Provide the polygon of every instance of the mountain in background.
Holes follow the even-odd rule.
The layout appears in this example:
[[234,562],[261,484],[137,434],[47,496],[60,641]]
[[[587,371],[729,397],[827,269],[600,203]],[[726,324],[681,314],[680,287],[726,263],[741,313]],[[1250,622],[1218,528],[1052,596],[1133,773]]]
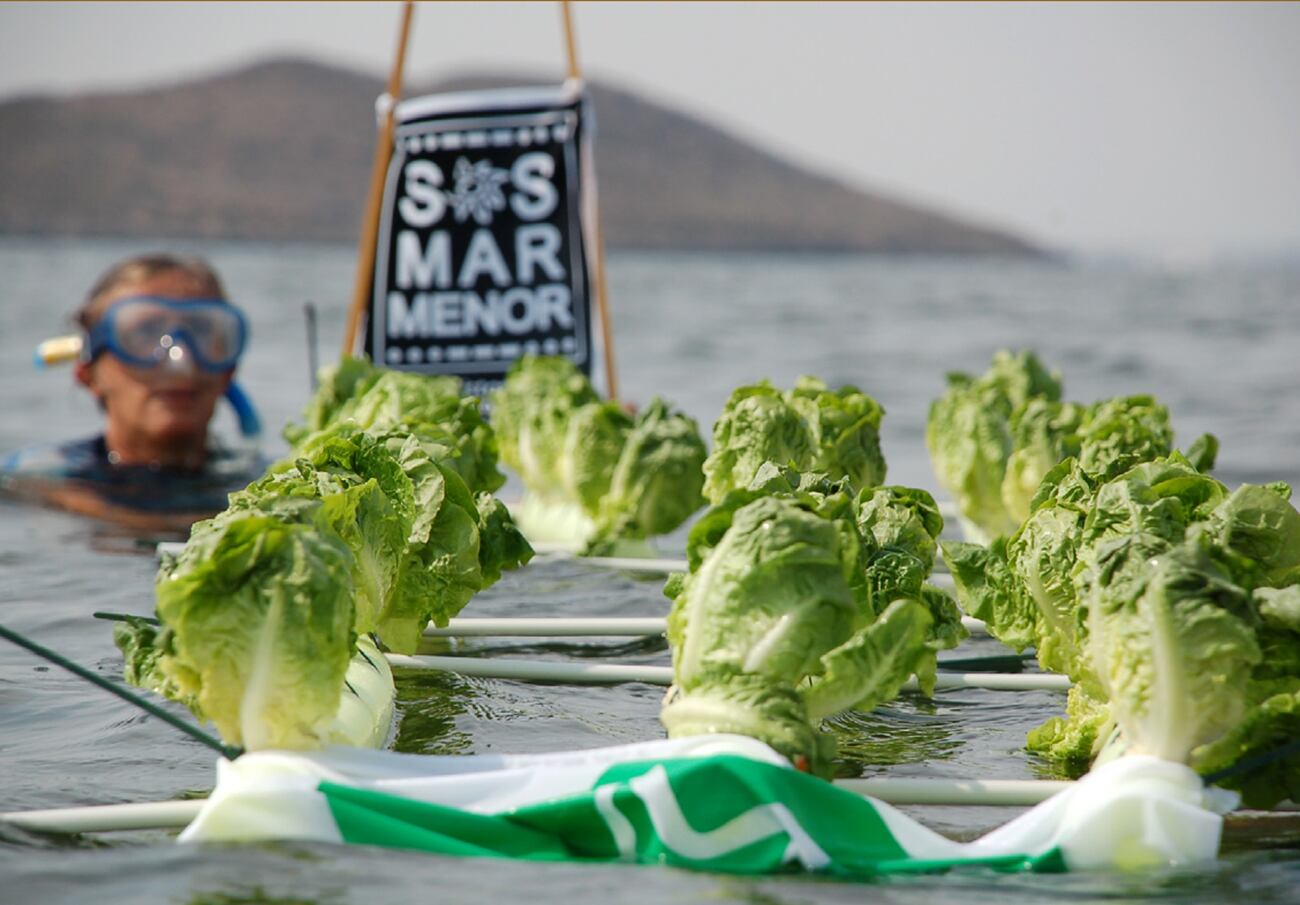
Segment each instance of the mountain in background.
[[[69,97],[23,96],[0,104],[0,234],[356,241],[374,146],[374,100],[384,87],[377,77],[304,60],[279,59],[167,88]],[[860,190],[782,160],[701,121],[600,82],[589,84],[598,121],[597,164],[603,222],[608,246],[641,249],[829,250],[883,253],[1041,255],[1039,246],[1005,231],[962,220]],[[532,82],[538,79],[486,76],[408,87],[407,95]]]

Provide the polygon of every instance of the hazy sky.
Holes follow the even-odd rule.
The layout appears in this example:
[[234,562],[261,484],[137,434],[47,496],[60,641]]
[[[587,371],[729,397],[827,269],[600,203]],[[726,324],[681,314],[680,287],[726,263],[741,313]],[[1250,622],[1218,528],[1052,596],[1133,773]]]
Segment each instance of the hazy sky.
[[[1095,4],[575,3],[580,56],[586,72],[689,110],[795,160],[861,185],[1010,227],[1063,247],[1086,251],[1141,251],[1179,260],[1236,251],[1300,249],[1300,4]],[[278,53],[303,54],[378,72],[387,70],[395,42],[399,4],[375,3],[84,3],[0,3],[0,98],[33,91],[79,91],[151,84],[204,73]],[[563,75],[563,48],[557,3],[423,3],[417,7],[407,77],[425,77],[468,68],[518,67]]]

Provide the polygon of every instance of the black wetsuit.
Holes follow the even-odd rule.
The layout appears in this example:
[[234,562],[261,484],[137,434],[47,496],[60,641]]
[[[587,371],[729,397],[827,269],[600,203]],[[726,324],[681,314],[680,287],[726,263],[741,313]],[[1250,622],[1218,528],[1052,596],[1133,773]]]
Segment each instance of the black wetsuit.
[[220,447],[212,448],[202,469],[186,469],[166,466],[120,465],[111,462],[103,435],[78,441],[20,450],[0,459],[0,485],[21,493],[25,484],[68,484],[89,491],[109,503],[143,512],[159,513],[180,512],[217,512],[226,509],[228,493],[243,488],[262,474],[266,463],[260,453],[234,451]]

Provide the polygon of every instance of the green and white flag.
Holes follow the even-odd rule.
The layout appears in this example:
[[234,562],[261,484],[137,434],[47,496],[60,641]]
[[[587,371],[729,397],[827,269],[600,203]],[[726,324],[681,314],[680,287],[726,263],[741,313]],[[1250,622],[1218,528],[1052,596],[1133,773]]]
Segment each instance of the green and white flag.
[[218,786],[200,814],[181,836],[182,841],[288,839],[385,846],[445,854],[534,860],[656,863],[703,870],[751,874],[803,870],[850,878],[971,866],[1047,871],[1102,867],[1134,867],[1212,860],[1217,852],[1222,821],[1213,805],[1232,804],[1207,794],[1196,774],[1183,766],[1141,756],[1123,757],[980,839],[958,844],[928,829],[892,807],[795,770],[770,748],[747,737],[715,735],[543,755],[434,757],[345,748],[309,753],[257,752],[219,763]]

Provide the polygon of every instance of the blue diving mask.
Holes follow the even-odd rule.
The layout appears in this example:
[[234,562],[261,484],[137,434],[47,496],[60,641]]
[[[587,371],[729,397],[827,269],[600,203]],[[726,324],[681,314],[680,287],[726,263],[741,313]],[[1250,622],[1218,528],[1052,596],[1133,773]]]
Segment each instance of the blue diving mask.
[[152,296],[132,296],[113,301],[89,333],[84,355],[88,361],[107,351],[125,363],[142,368],[182,365],[187,354],[200,369],[215,374],[234,368],[245,347],[248,332],[246,320],[240,311],[223,299],[209,298],[182,301]]

